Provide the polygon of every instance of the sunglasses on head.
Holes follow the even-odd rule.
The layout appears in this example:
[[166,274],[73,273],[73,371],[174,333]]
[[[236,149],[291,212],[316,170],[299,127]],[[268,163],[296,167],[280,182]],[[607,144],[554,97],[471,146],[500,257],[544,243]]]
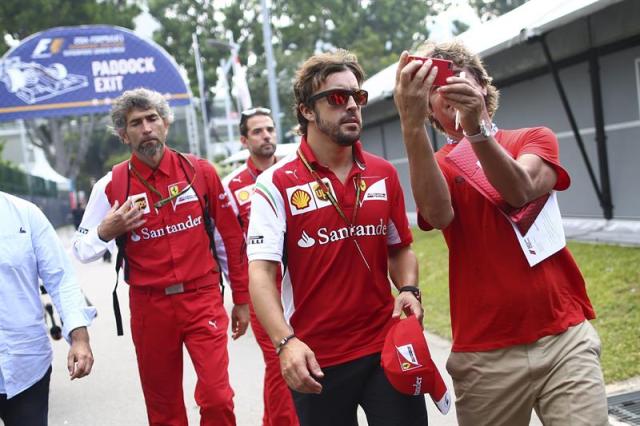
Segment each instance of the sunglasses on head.
[[349,98],[352,97],[357,105],[362,106],[366,105],[368,101],[368,93],[366,90],[358,89],[354,90],[346,89],[331,89],[314,95],[309,98],[308,103],[311,104],[315,101],[322,98],[326,98],[329,105],[336,106],[344,106],[349,102]]
[[241,112],[241,123],[245,121],[251,117],[257,114],[265,115],[269,115],[271,114],[271,110],[267,108],[261,107],[255,107],[257,108],[253,108],[245,110]]

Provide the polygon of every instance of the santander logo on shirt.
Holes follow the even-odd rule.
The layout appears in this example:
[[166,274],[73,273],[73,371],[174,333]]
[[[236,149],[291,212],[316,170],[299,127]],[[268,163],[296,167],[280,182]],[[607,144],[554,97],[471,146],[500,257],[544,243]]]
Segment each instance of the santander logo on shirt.
[[185,231],[194,228],[202,223],[202,215],[198,216],[194,219],[190,214],[185,222],[180,222],[176,224],[167,225],[156,229],[150,229],[146,227],[140,228],[137,234],[135,230],[131,232],[131,240],[135,242],[142,240],[146,240],[160,238],[172,234]]
[[334,230],[331,230],[326,227],[319,228],[315,236],[310,236],[304,229],[300,238],[297,242],[297,245],[302,248],[309,248],[314,246],[316,242],[320,245],[324,245],[346,239],[350,237],[371,236],[387,235],[387,226],[381,218],[377,225],[372,224],[364,225],[353,225],[341,227]]

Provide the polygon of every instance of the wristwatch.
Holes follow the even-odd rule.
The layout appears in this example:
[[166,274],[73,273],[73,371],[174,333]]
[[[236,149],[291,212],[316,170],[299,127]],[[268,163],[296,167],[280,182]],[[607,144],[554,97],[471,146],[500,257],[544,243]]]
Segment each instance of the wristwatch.
[[492,134],[491,129],[491,125],[486,123],[485,120],[481,120],[479,127],[480,129],[478,133],[472,135],[468,135],[463,128],[463,134],[467,140],[471,143],[475,143],[487,141]]
[[420,303],[421,301],[421,292],[419,288],[415,286],[407,285],[409,286],[404,286],[399,289],[399,293],[406,292],[411,292],[416,298]]

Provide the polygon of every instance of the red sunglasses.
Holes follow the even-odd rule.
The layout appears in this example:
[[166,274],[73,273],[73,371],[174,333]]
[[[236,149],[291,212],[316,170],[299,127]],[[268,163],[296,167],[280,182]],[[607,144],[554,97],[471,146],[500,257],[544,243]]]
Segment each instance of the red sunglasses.
[[324,97],[326,98],[329,105],[336,106],[343,106],[347,104],[351,96],[357,105],[362,106],[366,105],[368,101],[368,91],[360,89],[355,90],[345,89],[331,89],[314,95],[309,98],[308,103],[311,104],[315,101]]

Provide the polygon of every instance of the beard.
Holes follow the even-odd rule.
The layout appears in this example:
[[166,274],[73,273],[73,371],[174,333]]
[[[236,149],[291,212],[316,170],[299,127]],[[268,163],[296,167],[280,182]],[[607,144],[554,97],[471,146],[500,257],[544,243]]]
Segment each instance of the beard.
[[270,158],[274,155],[276,150],[276,146],[275,143],[269,142],[271,143],[266,143],[261,145],[261,146],[254,148],[250,150],[252,154],[258,157],[263,158]]
[[154,158],[158,154],[162,152],[164,148],[164,143],[157,139],[142,142],[134,149],[137,153],[144,157],[150,158]]
[[[316,109],[316,124],[318,129],[329,137],[339,145],[345,147],[352,146],[356,141],[360,139],[360,129],[355,132],[344,132],[341,128],[342,120],[336,124],[328,121],[324,120]],[[351,118],[354,116],[350,116],[347,118]]]

